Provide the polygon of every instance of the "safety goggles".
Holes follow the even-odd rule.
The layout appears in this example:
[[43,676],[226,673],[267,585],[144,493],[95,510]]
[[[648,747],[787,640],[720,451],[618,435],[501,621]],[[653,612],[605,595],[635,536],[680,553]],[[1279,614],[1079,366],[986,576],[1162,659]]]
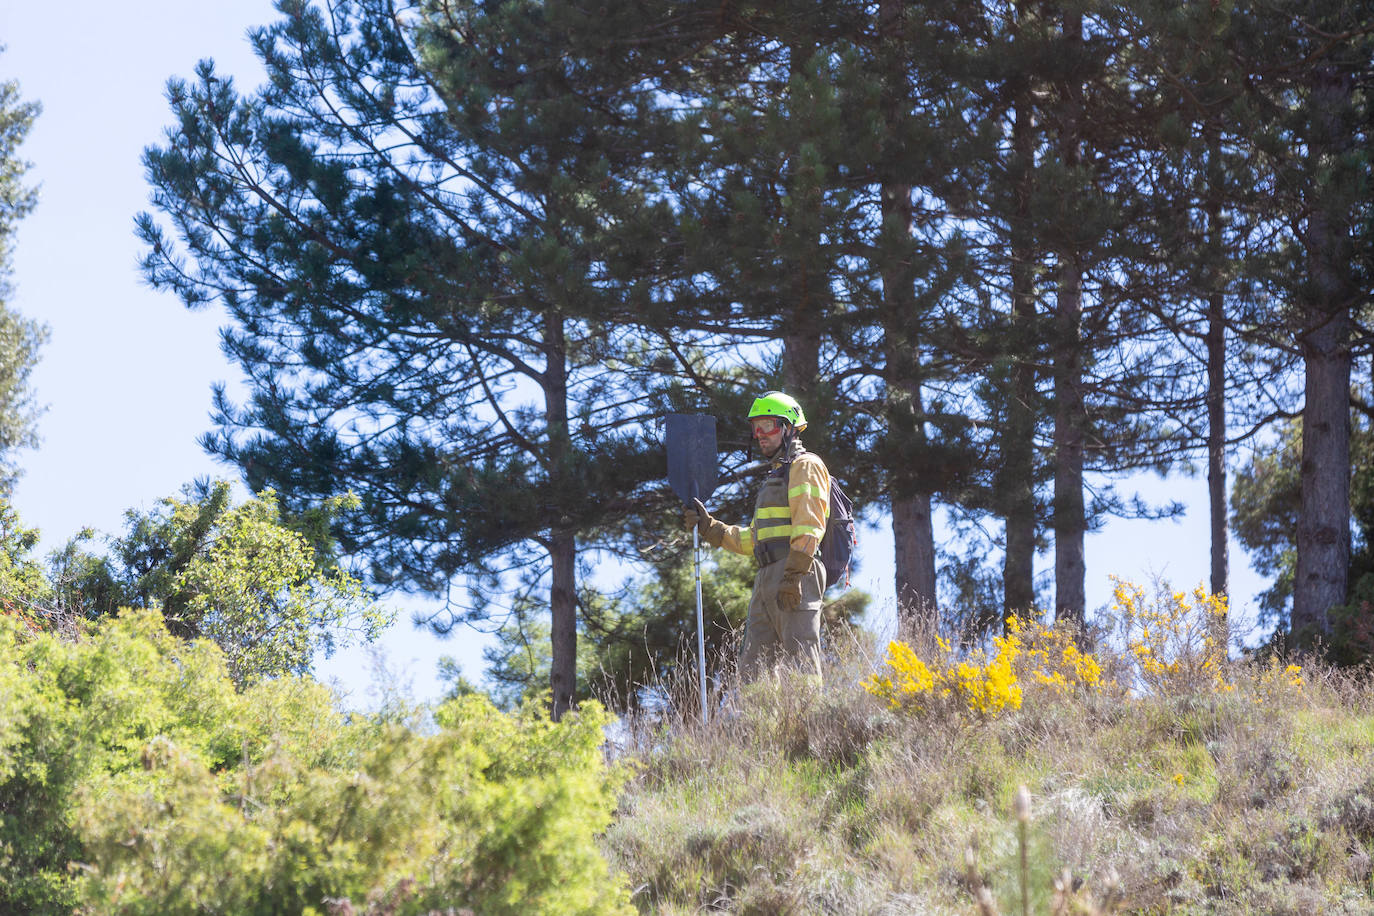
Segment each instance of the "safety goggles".
[[753,437],[757,438],[774,434],[782,428],[782,423],[777,417],[758,417],[750,420],[751,428]]

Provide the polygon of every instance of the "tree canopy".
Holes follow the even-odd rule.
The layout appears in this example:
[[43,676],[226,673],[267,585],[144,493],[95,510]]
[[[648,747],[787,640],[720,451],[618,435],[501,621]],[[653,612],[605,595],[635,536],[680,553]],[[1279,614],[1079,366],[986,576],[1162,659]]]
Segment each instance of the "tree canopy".
[[183,498],[166,498],[151,512],[126,512],[126,533],[108,538],[108,553],[97,553],[87,547],[95,533],[83,532],[51,556],[49,593],[55,615],[88,621],[114,615],[122,608],[158,609],[172,632],[185,638],[209,638],[222,649],[231,676],[241,685],[284,674],[309,672],[316,657],[352,640],[369,641],[391,620],[357,580],[335,562],[327,540],[328,519],[355,501],[345,497],[318,506],[319,516],[290,527],[282,517],[276,495],[269,490],[234,506],[228,481],[189,486]]
[[[936,610],[936,557],[947,557],[943,580],[983,594],[999,562],[1000,610],[954,614],[979,629],[1045,602],[1037,555],[1052,547],[1055,616],[1086,623],[1084,536],[1109,516],[1174,514],[1112,489],[1123,474],[1208,462],[1215,590],[1226,591],[1226,451],[1301,411],[1325,418],[1307,424],[1294,623],[1320,636],[1327,610],[1343,600],[1350,553],[1332,533],[1348,523],[1348,380],[1367,303],[1369,27],[1334,0],[1300,19],[1281,5],[1194,8],[1158,3],[932,5],[914,17],[894,3],[695,9],[649,0],[600,12],[563,2],[436,0],[403,9],[385,0],[281,1],[281,20],[252,35],[269,80],[247,93],[204,61],[193,80],[168,83],[175,124],[145,155],[155,211],[139,217],[148,280],[197,308],[215,302],[230,315],[224,341],[250,382],[245,404],[217,396],[217,427],[205,442],[293,513],[352,489],[361,501],[340,515],[340,549],[368,560],[372,583],[450,596],[436,625],[547,608],[554,711],[566,710],[578,691],[579,608],[592,609],[578,559],[606,555],[638,562],[667,525],[659,418],[676,409],[737,416],[757,388],[786,386],[815,418],[807,437],[869,510],[891,512],[902,601]],[[936,545],[932,517],[941,510],[971,541]],[[743,503],[747,468],[731,460],[722,499]],[[727,428],[724,456],[748,443]]]

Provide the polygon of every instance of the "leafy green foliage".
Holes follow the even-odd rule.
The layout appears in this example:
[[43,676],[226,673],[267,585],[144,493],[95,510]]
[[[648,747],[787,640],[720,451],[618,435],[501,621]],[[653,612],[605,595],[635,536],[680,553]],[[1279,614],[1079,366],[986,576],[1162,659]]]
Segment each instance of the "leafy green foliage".
[[[173,595],[184,600],[183,620],[200,634],[212,639],[225,650],[227,662],[236,681],[306,669],[318,649],[331,649],[341,628],[352,623],[369,639],[389,620],[365,595],[360,582],[341,570],[319,571],[314,551],[304,537],[282,525],[274,495],[270,491],[217,517],[202,546],[172,581]],[[169,521],[174,529],[197,512],[194,504],[173,505]]]
[[[1278,630],[1287,629],[1293,596],[1302,487],[1301,470],[1302,421],[1287,422],[1274,442],[1256,450],[1249,462],[1237,471],[1231,497],[1235,532],[1259,573],[1273,577],[1273,585],[1260,595],[1262,622]],[[1351,464],[1350,528],[1353,536],[1348,601],[1330,610],[1332,632],[1323,646],[1330,660],[1342,664],[1360,664],[1374,657],[1374,525],[1374,427],[1367,422],[1353,422],[1350,436]]]
[[112,620],[87,639],[66,642],[50,632],[34,637],[15,618],[0,618],[0,677],[5,683],[4,696],[15,698],[0,747],[0,845],[4,851],[0,906],[6,912],[69,913],[76,898],[68,862],[80,859],[80,846],[71,821],[74,792],[94,774],[124,772],[137,764],[141,745],[160,733],[182,739],[194,733],[201,754],[220,765],[239,754],[238,732],[254,717],[226,676],[222,655],[209,643],[182,644],[170,638],[155,612]]
[[[12,456],[17,449],[35,447],[38,443],[37,422],[42,410],[35,402],[28,379],[39,358],[39,350],[49,337],[46,327],[6,307],[0,301],[0,492],[8,493],[21,472]],[[3,295],[3,280],[0,278],[0,295]]]
[[39,536],[39,530],[25,527],[17,513],[7,501],[0,500],[0,604],[5,614],[29,620],[36,628],[46,625],[41,610],[49,605],[50,587],[41,565],[30,556]]
[[625,890],[601,858],[593,838],[607,827],[625,771],[607,765],[600,749],[609,717],[594,703],[554,724],[535,706],[504,715],[483,698],[468,696],[439,707],[430,726],[400,714],[343,715],[328,690],[308,678],[280,677],[237,690],[223,653],[209,640],[188,641],[170,635],[157,612],[142,609],[99,622],[88,638],[72,641],[29,631],[8,616],[0,623],[0,911],[29,913],[120,912],[324,913],[346,901],[362,910],[415,913],[458,906],[493,914],[629,913]]
[[[237,506],[232,505],[229,483],[220,481],[182,498],[166,498],[150,513],[128,512],[126,535],[112,540],[112,556],[99,557],[71,542],[54,557],[54,575],[61,597],[84,617],[101,616],[124,606],[160,608],[173,632],[185,637],[209,637],[224,650],[231,675],[241,684],[287,672],[304,673],[317,652],[332,650],[336,642],[352,634],[370,641],[390,619],[372,602],[359,581],[335,564],[328,550],[327,522],[309,518],[305,535],[285,523],[275,494],[268,490]],[[320,511],[327,515],[345,508],[357,500],[344,497],[326,501]]]
[[13,458],[17,449],[34,447],[37,443],[36,423],[42,410],[35,404],[28,378],[38,359],[38,351],[47,338],[47,328],[7,308],[12,239],[16,223],[32,210],[37,201],[37,189],[25,185],[23,180],[29,164],[19,157],[18,150],[41,110],[39,103],[22,101],[18,83],[14,81],[0,82],[0,495],[8,494],[20,472]]
[[1267,448],[1257,449],[1251,460],[1237,471],[1231,495],[1234,530],[1237,538],[1251,553],[1253,565],[1261,573],[1275,578],[1274,584],[1259,596],[1266,623],[1286,623],[1288,607],[1291,603],[1296,554],[1296,529],[1300,498],[1300,456],[1301,428],[1299,423],[1291,422],[1281,432],[1276,442]]

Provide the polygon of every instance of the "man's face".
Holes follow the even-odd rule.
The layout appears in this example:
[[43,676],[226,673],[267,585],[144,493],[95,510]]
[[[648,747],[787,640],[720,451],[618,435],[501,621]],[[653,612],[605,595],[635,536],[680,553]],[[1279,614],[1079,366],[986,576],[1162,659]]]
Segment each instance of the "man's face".
[[752,436],[758,441],[760,450],[764,457],[771,459],[781,448],[785,431],[785,424],[776,417],[758,417],[751,419]]

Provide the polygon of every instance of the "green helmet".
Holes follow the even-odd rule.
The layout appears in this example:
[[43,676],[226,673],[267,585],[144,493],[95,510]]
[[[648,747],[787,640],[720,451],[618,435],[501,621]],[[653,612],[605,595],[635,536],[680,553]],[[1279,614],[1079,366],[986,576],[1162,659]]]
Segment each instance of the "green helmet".
[[777,417],[789,423],[798,431],[804,431],[808,425],[800,405],[794,398],[780,391],[768,391],[755,399],[748,413],[748,418],[770,416]]

